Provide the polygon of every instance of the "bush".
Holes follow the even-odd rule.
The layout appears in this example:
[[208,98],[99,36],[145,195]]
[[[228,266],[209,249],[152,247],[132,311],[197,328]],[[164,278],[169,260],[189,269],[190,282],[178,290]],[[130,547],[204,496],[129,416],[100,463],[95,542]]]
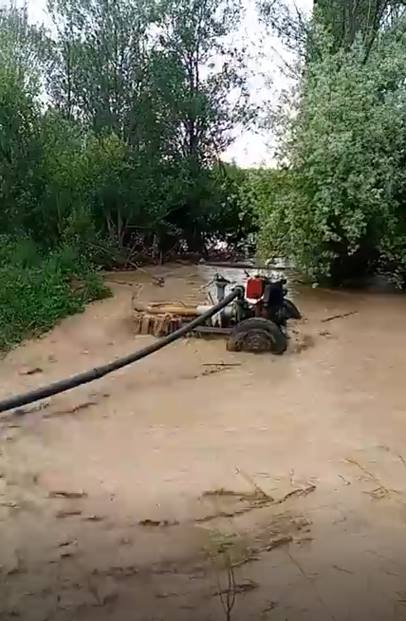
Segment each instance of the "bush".
[[5,235],[0,236],[0,268],[10,264],[20,268],[23,268],[36,266],[42,262],[42,258],[37,245],[30,238],[23,238],[17,241]]
[[[0,350],[6,350],[28,337],[37,336],[53,327],[57,321],[69,315],[83,311],[86,303],[106,297],[109,292],[104,286],[100,277],[70,248],[65,248],[53,253],[48,258],[41,258],[38,252],[36,262],[27,262],[24,257],[24,250],[28,244],[25,240],[21,243],[9,242],[3,245],[0,255]],[[4,249],[4,245],[8,250],[8,261]],[[10,260],[20,256],[20,261]],[[32,244],[31,249],[36,248]]]

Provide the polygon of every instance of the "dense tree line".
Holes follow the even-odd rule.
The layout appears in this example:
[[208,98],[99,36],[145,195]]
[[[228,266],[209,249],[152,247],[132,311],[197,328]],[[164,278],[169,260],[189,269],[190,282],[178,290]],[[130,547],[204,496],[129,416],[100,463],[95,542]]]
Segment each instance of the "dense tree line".
[[251,219],[240,211],[238,198],[242,174],[221,163],[221,155],[231,142],[234,126],[251,123],[252,115],[247,88],[244,50],[230,44],[231,34],[240,26],[241,6],[232,0],[49,0],[48,10],[53,26],[50,33],[28,21],[25,9],[8,8],[0,10],[0,122],[2,130],[0,138],[0,230],[10,235],[26,235],[48,248],[71,243],[78,244],[104,264],[116,261],[153,248],[165,251],[178,248],[201,252],[213,238],[237,242],[255,229]]
[[234,0],[48,0],[50,28],[29,22],[25,8],[0,8],[0,350],[33,333],[49,328],[58,318],[82,308],[84,303],[106,293],[93,267],[126,267],[151,255],[153,259],[183,251],[204,253],[213,242],[222,240],[238,248],[256,229],[246,172],[221,161],[221,155],[231,143],[235,126],[248,126],[253,120],[246,79],[245,51],[231,42],[241,20],[241,6]]
[[[247,52],[238,33],[243,9],[236,0],[49,0],[48,11],[52,26],[49,30],[29,22],[26,9],[0,8],[0,347],[19,339],[33,328],[42,329],[105,291],[88,266],[114,267],[134,264],[140,255],[157,257],[185,251],[204,253],[213,241],[224,240],[235,248],[258,234],[258,249],[267,258],[284,255],[310,276],[340,284],[351,276],[384,270],[402,286],[406,283],[405,155],[406,131],[406,4],[404,0],[316,0],[311,17],[279,0],[257,0],[262,21],[278,34],[293,54],[289,75],[297,78],[293,88],[270,117],[275,123],[271,131],[279,137],[279,167],[275,170],[245,171],[222,162],[221,156],[232,142],[235,128],[249,127],[259,112],[251,105],[247,77]],[[12,317],[17,307],[20,327],[16,330]]]

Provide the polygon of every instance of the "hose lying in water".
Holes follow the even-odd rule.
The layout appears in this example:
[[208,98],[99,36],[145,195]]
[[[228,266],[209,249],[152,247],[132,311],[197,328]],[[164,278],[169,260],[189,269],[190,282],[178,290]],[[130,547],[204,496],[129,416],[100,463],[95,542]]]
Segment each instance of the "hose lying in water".
[[178,330],[167,336],[160,339],[152,344],[125,357],[110,363],[83,373],[73,376],[67,379],[58,381],[47,386],[22,394],[11,397],[0,401],[0,412],[4,412],[16,408],[24,406],[55,395],[65,392],[82,385],[99,379],[115,371],[132,364],[156,352],[184,336],[211,318],[242,294],[241,289],[237,287],[219,303],[195,319]]

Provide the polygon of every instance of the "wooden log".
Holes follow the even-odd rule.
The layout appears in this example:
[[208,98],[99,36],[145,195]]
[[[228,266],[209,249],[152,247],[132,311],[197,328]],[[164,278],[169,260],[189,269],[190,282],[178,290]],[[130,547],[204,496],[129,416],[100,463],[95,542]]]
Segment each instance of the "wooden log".
[[139,301],[135,300],[133,302],[133,310],[139,313],[147,313],[151,315],[171,315],[183,317],[196,317],[198,314],[198,306],[189,306],[173,303],[163,303],[145,304]]

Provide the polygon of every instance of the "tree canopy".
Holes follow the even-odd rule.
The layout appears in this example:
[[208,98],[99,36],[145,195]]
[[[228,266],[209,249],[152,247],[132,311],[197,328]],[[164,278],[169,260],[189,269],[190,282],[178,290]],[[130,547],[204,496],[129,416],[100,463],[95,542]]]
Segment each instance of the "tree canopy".
[[401,286],[406,280],[405,184],[406,94],[404,78],[406,66],[406,23],[404,3],[379,0],[328,2],[317,0],[313,17],[304,24],[307,45],[306,54],[302,56],[299,91],[294,103],[280,118],[280,162],[284,169],[285,182],[279,186],[271,201],[261,207],[262,229],[260,235],[260,245],[264,253],[276,253],[291,257],[299,267],[317,279],[329,277],[337,285],[352,276],[378,270],[387,271]]
[[[2,132],[0,170],[2,208],[1,217],[5,232],[16,234],[24,232],[48,247],[60,243],[69,232],[73,239],[83,237],[97,246],[107,241],[121,254],[152,246],[153,239],[165,248],[177,244],[201,252],[213,236],[220,234],[225,185],[218,170],[221,155],[232,142],[234,126],[251,120],[244,50],[230,43],[230,37],[240,24],[242,8],[230,0],[159,0],[49,0],[48,11],[53,23],[52,35],[42,27],[29,24],[26,9],[7,8],[0,11],[0,117],[6,130]],[[235,219],[238,225],[238,208],[236,204]]]
[[[221,161],[222,152],[232,143],[235,126],[246,126],[253,120],[247,85],[246,55],[243,46],[232,41],[240,25],[242,6],[231,0],[49,0],[48,12],[52,25],[48,32],[43,26],[29,22],[26,8],[18,9],[12,3],[0,12],[0,349],[28,334],[51,326],[58,317],[82,308],[84,302],[105,293],[101,283],[92,278],[92,268],[132,267],[137,261],[182,252],[204,253],[210,244],[223,240],[236,248],[257,230],[252,204],[246,202],[247,173]],[[83,282],[80,288],[71,287],[71,280]]]

